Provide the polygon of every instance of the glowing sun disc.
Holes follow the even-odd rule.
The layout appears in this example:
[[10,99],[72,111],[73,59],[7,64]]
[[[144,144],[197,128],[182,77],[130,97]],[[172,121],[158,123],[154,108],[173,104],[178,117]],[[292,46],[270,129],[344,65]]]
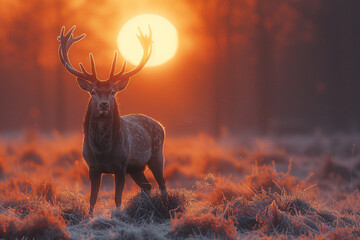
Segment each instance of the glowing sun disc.
[[152,14],[141,14],[127,21],[120,31],[117,40],[118,47],[122,56],[128,61],[135,65],[139,63],[143,54],[143,51],[140,43],[136,35],[139,33],[138,28],[139,27],[144,35],[149,33],[148,25],[150,25],[152,32],[153,45],[152,54],[146,66],[155,66],[163,64],[172,58],[176,53],[178,45],[178,36],[176,28],[166,19],[160,16]]

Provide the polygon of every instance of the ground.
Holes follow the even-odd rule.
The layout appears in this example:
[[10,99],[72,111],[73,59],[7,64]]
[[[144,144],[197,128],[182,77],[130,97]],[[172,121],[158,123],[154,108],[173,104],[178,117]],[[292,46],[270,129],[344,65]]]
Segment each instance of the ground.
[[360,189],[360,135],[339,134],[327,135],[319,133],[308,135],[255,137],[257,136],[225,137],[216,140],[204,134],[190,137],[167,137],[165,145],[165,156],[166,160],[164,173],[169,192],[167,197],[161,195],[149,170],[146,173],[154,188],[150,195],[141,194],[139,188],[127,176],[121,209],[116,209],[113,199],[114,191],[113,176],[107,175],[103,176],[99,198],[95,208],[94,217],[88,216],[89,183],[87,166],[81,156],[82,134],[73,134],[62,136],[55,132],[47,135],[27,131],[20,134],[3,134],[0,139],[0,238],[9,239],[190,239],[325,239],[354,239],[360,237]]

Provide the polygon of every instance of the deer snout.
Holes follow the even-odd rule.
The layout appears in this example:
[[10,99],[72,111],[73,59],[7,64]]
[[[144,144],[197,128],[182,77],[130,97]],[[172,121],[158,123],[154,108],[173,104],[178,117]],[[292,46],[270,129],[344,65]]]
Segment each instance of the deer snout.
[[103,102],[99,103],[99,109],[102,110],[108,110],[110,105],[109,104],[108,102]]

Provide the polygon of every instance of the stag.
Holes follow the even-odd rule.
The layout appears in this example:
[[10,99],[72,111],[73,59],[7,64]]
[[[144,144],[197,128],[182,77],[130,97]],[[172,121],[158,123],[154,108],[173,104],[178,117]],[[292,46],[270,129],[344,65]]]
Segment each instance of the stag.
[[115,73],[115,69],[117,58],[117,52],[115,51],[109,78],[106,80],[99,80],[96,73],[95,62],[92,54],[90,52],[91,73],[87,72],[81,62],[80,65],[81,71],[75,69],[71,64],[68,55],[69,48],[76,42],[84,38],[85,34],[73,38],[73,32],[76,26],[74,26],[64,35],[65,27],[62,27],[58,40],[60,41],[58,52],[61,62],[68,72],[75,76],[79,87],[90,94],[90,99],[87,109],[83,126],[84,135],[82,155],[89,168],[89,176],[91,185],[90,206],[89,214],[92,216],[94,207],[96,203],[101,181],[101,174],[115,174],[115,201],[116,207],[120,207],[126,174],[128,173],[143,192],[147,193],[151,190],[151,186],[144,174],[146,166],[150,169],[154,177],[158,184],[162,194],[167,194],[163,172],[164,159],[163,154],[164,135],[165,135],[164,129],[160,123],[153,119],[147,116],[139,114],[127,115],[120,117],[115,96],[120,91],[124,90],[128,84],[131,77],[140,71],[145,65],[151,56],[152,48],[152,36],[150,26],[149,29],[149,36],[143,34],[139,27],[139,35],[137,36],[143,49],[143,55],[139,64],[129,72],[125,72],[126,64],[125,60],[120,73]]

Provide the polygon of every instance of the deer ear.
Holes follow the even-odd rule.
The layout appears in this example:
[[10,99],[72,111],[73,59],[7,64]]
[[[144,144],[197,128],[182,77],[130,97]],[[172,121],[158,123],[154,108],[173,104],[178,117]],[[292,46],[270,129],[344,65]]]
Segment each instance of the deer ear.
[[124,79],[119,81],[115,83],[115,90],[117,91],[121,91],[125,89],[129,82],[130,78],[126,78],[128,79]]
[[91,84],[87,81],[80,78],[77,78],[77,81],[79,86],[82,90],[87,91],[89,92],[92,88]]

